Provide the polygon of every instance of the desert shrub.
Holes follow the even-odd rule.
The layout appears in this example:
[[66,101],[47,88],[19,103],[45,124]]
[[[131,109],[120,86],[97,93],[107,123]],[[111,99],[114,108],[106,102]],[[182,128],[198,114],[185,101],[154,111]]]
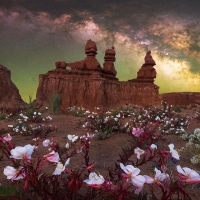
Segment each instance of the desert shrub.
[[18,118],[17,118],[18,120],[20,115],[22,121],[24,121],[24,120],[29,122],[36,123],[42,123],[44,121],[44,117],[42,115],[45,111],[43,110],[42,112],[40,109],[36,109],[35,106],[34,101],[32,101],[32,97],[30,95],[29,98],[29,105],[28,109],[27,109],[19,114]]
[[104,139],[110,137],[113,131],[119,131],[120,129],[121,124],[120,120],[120,116],[119,114],[115,117],[111,115],[108,115],[111,113],[105,114],[102,113],[98,114],[93,112],[91,113],[88,111],[85,112],[85,118],[86,116],[85,122],[83,126],[85,128],[95,131],[95,136],[99,139]]
[[73,106],[74,107],[69,107],[68,110],[68,114],[78,117],[84,117],[85,109],[83,107],[79,107]]
[[195,114],[194,118],[196,118],[199,123],[200,121],[200,111],[198,112],[199,111],[195,112]]
[[[100,114],[88,111],[85,112],[85,123],[83,126],[91,130],[95,131],[98,138],[103,139],[111,136],[112,132],[115,131],[127,133],[130,133],[131,129],[134,127],[145,129],[155,129],[163,134],[176,134],[176,135],[185,133],[185,129],[190,123],[192,118],[175,112],[173,111],[172,106],[168,106],[167,104],[162,102],[163,108],[149,107],[151,108],[141,108],[137,107],[129,109],[130,108],[121,111],[119,107],[112,112],[108,111],[104,114]],[[152,125],[155,124],[155,126]]]
[[187,106],[181,106],[181,109],[182,107],[185,111],[187,108]]
[[9,124],[8,127],[8,131],[15,135],[22,135],[26,136],[27,135],[31,135],[34,137],[38,137],[47,136],[49,132],[57,131],[57,127],[55,126],[49,125],[49,122],[53,119],[49,116],[44,117],[43,118],[42,113],[36,111],[32,112],[32,111],[27,113],[27,110],[26,112],[22,112],[15,118],[14,123],[15,124]]
[[50,101],[51,108],[51,112],[54,114],[56,114],[60,113],[60,105],[61,95],[57,93],[55,94],[53,94]]
[[57,127],[55,126],[50,125],[36,124],[30,125],[32,124],[26,123],[17,123],[13,125],[8,125],[12,135],[20,135],[24,136],[31,135],[34,137],[32,138],[38,137],[42,137],[47,136],[50,132],[57,131]]
[[6,121],[13,120],[15,116],[12,115],[12,113],[8,114],[5,110],[0,110],[0,122],[2,120]]
[[118,115],[120,111],[121,112],[122,111],[122,107],[121,106],[117,106],[114,110],[111,111],[111,115],[114,116]]
[[179,106],[175,106],[171,109],[174,111],[178,113],[182,112],[181,111],[181,107]]
[[15,119],[16,122],[33,123],[41,123],[49,120],[53,118],[47,117],[43,117],[43,113],[39,111],[34,110],[32,111],[33,110],[29,110],[24,112],[19,113],[18,118]]
[[178,114],[173,111],[171,105],[170,108],[167,104],[163,104],[163,108],[158,108],[154,107],[148,108],[135,108],[134,112],[131,115],[132,120],[128,127],[130,128],[130,126],[133,127],[143,128],[148,127],[152,124],[156,124],[155,128],[164,134],[180,134],[185,132],[184,128],[188,126],[191,122],[191,118],[190,117],[179,114]]
[[6,111],[2,110],[0,110],[0,120],[5,120],[7,116],[7,115]]
[[189,154],[190,160],[193,164],[197,164],[200,163],[200,128],[196,128],[194,131],[188,132],[182,135],[181,138],[184,140],[188,141],[188,143],[186,143],[185,147],[183,147],[179,150],[182,151],[187,152]]
[[32,96],[29,95],[29,109],[34,112],[36,110],[35,107],[34,103],[32,99]]
[[31,135],[34,137],[32,138],[41,137],[46,137],[50,132],[57,131],[57,127],[55,126],[47,125],[35,124],[31,125],[27,123],[17,123],[13,125],[10,129],[12,130],[11,134],[14,135],[19,135],[26,136]]
[[193,104],[189,107],[192,108],[196,108],[198,106],[194,104]]
[[134,108],[128,105],[124,107],[120,106],[116,107],[115,109],[111,111],[111,115],[115,117],[120,114],[121,115],[126,118],[130,117],[132,112],[134,112]]

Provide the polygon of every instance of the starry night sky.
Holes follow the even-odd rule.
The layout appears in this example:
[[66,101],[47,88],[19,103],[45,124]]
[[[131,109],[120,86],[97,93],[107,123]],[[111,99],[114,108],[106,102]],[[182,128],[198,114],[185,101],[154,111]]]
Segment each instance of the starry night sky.
[[151,50],[153,58],[156,62],[157,77],[155,82],[160,88],[160,93],[169,92],[200,92],[200,0],[105,0],[0,0],[0,63],[11,70],[12,80],[19,89],[22,97],[27,102],[30,95],[34,99],[39,81],[38,75],[43,74],[50,70],[55,68],[55,61],[62,61],[70,62],[82,60],[86,57],[84,49],[87,40],[91,39],[96,42],[98,53],[96,57],[103,67],[105,49],[114,46],[116,51],[116,60],[115,64],[118,80],[127,80],[136,78],[138,70],[144,62],[144,57],[148,49]]

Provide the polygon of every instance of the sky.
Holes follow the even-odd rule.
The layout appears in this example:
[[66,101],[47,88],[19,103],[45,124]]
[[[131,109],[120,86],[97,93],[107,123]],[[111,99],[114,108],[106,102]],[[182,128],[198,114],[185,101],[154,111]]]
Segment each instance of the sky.
[[98,53],[96,57],[103,68],[105,50],[114,46],[116,53],[116,58],[115,67],[117,71],[117,78],[121,81],[126,81],[137,77],[137,72],[144,62],[144,58],[148,50],[151,50],[151,54],[156,63],[155,68],[157,72],[157,77],[154,83],[160,87],[159,93],[178,92],[200,92],[200,1],[198,0],[88,0],[0,0],[0,63],[11,71],[11,76],[12,80],[18,88],[24,101],[28,101],[30,95],[34,100],[39,81],[39,74],[45,74],[50,70],[55,68],[55,61],[61,61],[72,62],[82,60],[86,57],[84,49],[86,42],[90,39],[96,42]]

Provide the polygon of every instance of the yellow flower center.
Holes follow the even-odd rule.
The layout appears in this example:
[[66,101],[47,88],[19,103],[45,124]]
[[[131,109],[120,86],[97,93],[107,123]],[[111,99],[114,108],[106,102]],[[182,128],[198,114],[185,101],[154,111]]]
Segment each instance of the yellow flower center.
[[23,159],[24,158],[27,157],[27,154],[22,154]]
[[190,175],[188,174],[185,175],[187,176],[185,177],[190,178]]
[[128,174],[129,177],[132,177],[132,173],[130,171]]
[[143,150],[139,150],[141,149],[138,150],[139,154],[142,154],[143,152]]
[[158,183],[159,183],[159,181],[156,177],[155,182]]
[[93,179],[97,179],[98,177],[95,175],[92,176]]

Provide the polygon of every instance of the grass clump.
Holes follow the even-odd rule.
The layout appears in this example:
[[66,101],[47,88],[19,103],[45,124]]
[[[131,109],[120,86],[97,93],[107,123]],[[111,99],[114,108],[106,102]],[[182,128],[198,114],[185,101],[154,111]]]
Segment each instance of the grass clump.
[[24,194],[24,192],[22,188],[17,189],[17,187],[10,186],[4,187],[0,186],[0,199],[6,199],[4,200],[9,199],[20,199],[20,196],[21,198]]

